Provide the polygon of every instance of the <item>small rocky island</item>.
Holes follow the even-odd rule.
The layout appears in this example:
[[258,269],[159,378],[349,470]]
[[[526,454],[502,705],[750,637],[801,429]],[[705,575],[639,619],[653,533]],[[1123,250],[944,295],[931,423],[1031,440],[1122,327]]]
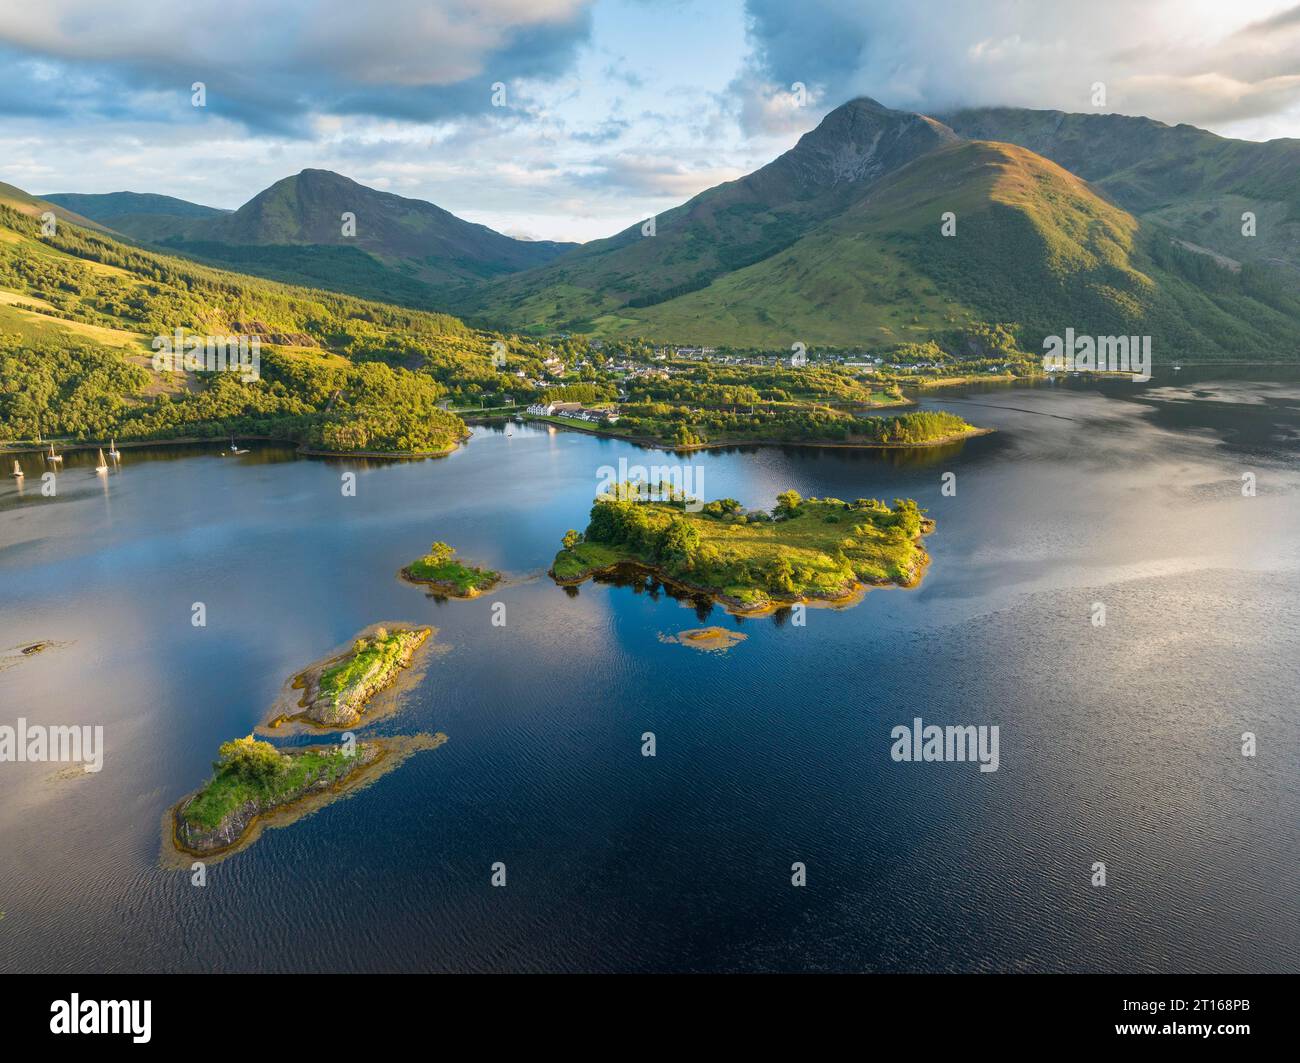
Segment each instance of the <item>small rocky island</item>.
[[408,628],[379,626],[357,638],[349,651],[313,666],[294,678],[292,688],[304,691],[298,702],[299,714],[278,716],[271,724],[272,728],[290,720],[300,720],[325,728],[346,728],[355,726],[361,719],[367,703],[373,696],[389,687],[403,670],[410,665],[416,652],[434,632],[430,627]]
[[699,651],[711,653],[724,653],[747,638],[744,633],[717,626],[711,626],[702,628],[681,631],[675,636],[662,637],[661,641],[682,645]]
[[285,826],[396,766],[417,750],[439,747],[448,737],[442,733],[282,751],[270,743],[250,736],[226,742],[220,747],[212,778],[197,792],[182,800],[165,822],[170,828],[172,854],[199,856],[227,855],[257,839],[261,825]]
[[643,484],[621,484],[596,499],[586,532],[569,531],[549,573],[560,585],[575,585],[593,577],[640,571],[689,594],[711,598],[738,615],[751,615],[798,603],[853,604],[868,587],[918,585],[930,559],[920,540],[935,527],[912,499],[896,499],[892,507],[881,500],[804,499],[792,490],[779,495],[773,511],[748,511],[732,498],[712,501],[695,510],[681,497],[642,502]]
[[474,598],[497,585],[501,579],[500,573],[479,567],[466,565],[455,558],[455,549],[444,542],[439,541],[432,544],[429,553],[405,567],[401,574],[408,581],[428,585],[434,593],[451,597],[466,599]]

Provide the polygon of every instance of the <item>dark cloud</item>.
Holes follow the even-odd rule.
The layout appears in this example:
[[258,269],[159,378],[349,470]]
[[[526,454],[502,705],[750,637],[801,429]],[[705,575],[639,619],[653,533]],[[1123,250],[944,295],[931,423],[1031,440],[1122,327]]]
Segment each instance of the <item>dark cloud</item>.
[[491,111],[492,84],[507,84],[507,111],[518,106],[512,87],[533,80],[553,79],[568,71],[591,32],[590,0],[392,0],[382,7],[345,0],[308,0],[249,8],[219,0],[161,4],[145,0],[114,4],[110,19],[95,0],[47,0],[33,13],[0,12],[0,113],[176,121],[186,117],[193,82],[207,85],[207,112],[260,132],[306,136],[313,115],[360,116],[427,122]]

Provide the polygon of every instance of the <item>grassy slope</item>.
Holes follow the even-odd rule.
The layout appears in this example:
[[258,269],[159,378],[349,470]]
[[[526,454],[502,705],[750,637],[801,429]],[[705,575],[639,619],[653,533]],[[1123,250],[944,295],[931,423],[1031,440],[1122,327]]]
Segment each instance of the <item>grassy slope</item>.
[[[645,310],[624,309],[597,322],[604,331],[715,342],[856,344],[912,339],[974,319],[1021,322],[1032,350],[1043,336],[1073,327],[1079,332],[1152,334],[1156,353],[1223,355],[1280,351],[1300,320],[1300,301],[1281,299],[1274,305],[1230,291],[1216,294],[1176,271],[1155,266],[1148,251],[1160,235],[1143,232],[1137,219],[1097,195],[1084,181],[1033,153],[1010,145],[972,142],[937,150],[890,176],[854,206],[769,259],[714,282],[710,287]],[[947,239],[940,234],[940,216],[949,209],[957,214],[957,236]]]
[[[413,311],[207,268],[182,259],[121,244],[111,234],[79,226],[65,218],[54,238],[39,237],[35,220],[49,205],[8,186],[0,187],[0,204],[18,213],[0,212],[0,342],[45,352],[32,355],[40,363],[53,348],[88,366],[94,361],[110,369],[116,384],[101,374],[60,368],[66,379],[52,386],[80,389],[79,403],[100,402],[104,415],[60,428],[57,413],[42,413],[40,427],[54,434],[141,438],[120,419],[149,411],[141,424],[158,422],[151,400],[162,395],[208,396],[222,382],[209,375],[156,373],[152,369],[151,337],[182,327],[191,333],[223,335],[255,329],[263,334],[263,384],[247,389],[248,404],[240,404],[228,388],[224,399],[195,408],[197,434],[183,426],[158,432],[161,436],[259,431],[250,418],[299,415],[329,408],[341,419],[361,404],[387,401],[367,373],[387,367],[357,363],[329,348],[358,353],[360,361],[383,360],[390,346],[403,353],[403,363],[418,369],[426,357],[481,373],[488,364],[490,338],[474,333],[457,320],[442,314]],[[454,434],[464,432],[458,421],[419,409],[399,415],[429,426],[429,417],[446,419]],[[447,440],[428,445],[423,436],[409,447],[390,446],[385,439],[359,449],[441,449]],[[402,437],[404,423],[377,408],[369,420],[382,431],[384,418],[396,426],[390,434]],[[21,406],[24,373],[10,365],[12,381],[0,381],[0,390],[15,387]],[[20,430],[10,426],[5,434],[27,439],[33,431],[29,415]],[[69,395],[58,391],[53,410],[69,409]],[[319,347],[298,345],[295,336],[317,342]],[[112,370],[113,364],[134,366],[131,372]],[[289,341],[273,343],[270,334],[289,336]],[[417,402],[430,403],[427,387]]]
[[38,216],[49,209],[61,220],[90,229],[101,231],[108,231],[107,227],[62,206],[39,199],[14,186],[0,182],[0,205],[7,206],[31,216]]
[[[812,228],[845,208],[868,184],[953,138],[949,130],[925,117],[882,107],[862,98],[836,109],[790,151],[746,177],[708,189],[680,206],[656,216],[654,236],[644,236],[641,222],[608,239],[592,241],[543,268],[503,279],[483,288],[463,293],[458,312],[531,330],[570,324],[582,331],[595,319],[608,331],[609,317],[631,300],[645,303],[666,300],[678,292],[698,287],[785,249]],[[630,321],[641,319],[635,309],[629,309]]]
[[[167,239],[155,230],[155,239],[207,260],[222,262],[253,273],[417,305],[436,305],[441,285],[467,283],[544,264],[572,246],[543,241],[521,241],[459,218],[435,205],[368,188],[338,174],[320,170],[308,170],[275,183],[234,212],[186,223]],[[356,217],[356,236],[343,237],[340,218],[347,211]]]
[[[1150,119],[1112,114],[1079,114],[1011,108],[990,108],[961,111],[945,119],[964,135],[1019,144],[1049,158],[1095,184],[1104,193],[1145,220],[1168,226],[1183,238],[1237,260],[1300,267],[1300,139],[1280,139],[1262,143],[1225,138],[1188,125],[1170,126]],[[1257,231],[1254,237],[1243,236],[1241,214],[1249,209],[1257,214]]]

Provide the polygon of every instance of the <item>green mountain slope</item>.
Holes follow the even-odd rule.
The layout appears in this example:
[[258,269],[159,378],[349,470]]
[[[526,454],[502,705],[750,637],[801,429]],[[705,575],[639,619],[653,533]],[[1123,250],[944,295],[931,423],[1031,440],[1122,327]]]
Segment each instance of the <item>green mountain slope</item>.
[[118,192],[103,194],[58,193],[42,196],[45,201],[56,204],[85,218],[92,219],[127,237],[144,242],[156,242],[181,233],[195,220],[218,217],[229,212],[168,196],[149,193]]
[[892,110],[864,97],[834,110],[792,149],[749,176],[714,187],[654,219],[654,236],[646,236],[640,223],[610,238],[585,244],[546,267],[461,293],[453,308],[462,314],[509,322],[518,327],[542,329],[563,325],[578,326],[625,306],[634,309],[667,302],[787,248],[812,228],[843,210],[871,184],[923,154],[957,139],[946,127],[924,116]]
[[60,204],[38,198],[14,186],[0,182],[0,206],[7,207],[22,214],[35,217],[47,211],[53,212],[58,218],[73,224],[96,230],[104,230],[105,226]]
[[[1073,328],[1079,333],[1152,335],[1156,357],[1234,357],[1245,351],[1284,353],[1300,319],[1300,298],[1251,271],[1239,275],[1172,245],[1164,234],[1144,232],[1139,220],[1105,200],[1075,175],[1027,150],[1006,144],[968,142],[944,146],[885,178],[843,212],[769,259],[721,278],[707,288],[650,308],[621,310],[593,323],[604,332],[693,338],[696,342],[788,346],[793,343],[883,346],[923,339],[981,321],[1016,322],[1025,349],[1038,350],[1043,337]],[[956,234],[943,236],[940,218],[950,210],[956,217]]]
[[[1043,337],[1054,334],[1151,335],[1158,358],[1290,358],[1300,323],[1300,301],[1286,272],[1264,261],[1228,261],[1155,219],[1160,205],[1139,218],[1109,193],[1032,150],[1008,143],[961,139],[946,125],[859,99],[834,111],[790,152],[751,177],[714,188],[658,219],[658,234],[644,238],[638,228],[582,248],[549,265],[480,287],[459,305],[472,319],[527,329],[567,328],[610,336],[643,336],[657,341],[787,348],[795,342],[886,348],[992,322],[1012,324],[1023,349],[1039,350]],[[1187,184],[1208,184],[1210,170],[1220,173],[1216,187],[1280,195],[1294,192],[1276,169],[1248,165],[1261,144],[1225,148],[1218,164],[1185,165]],[[1140,168],[1124,178],[1132,196],[1142,173],[1147,205],[1162,183]],[[1170,131],[1191,143],[1237,144],[1197,131]],[[941,234],[944,213],[957,216],[956,236]],[[1139,143],[1147,138],[1142,123],[1121,129]],[[1113,146],[1115,164],[1127,157],[1122,144]]]
[[[275,183],[233,213],[165,197],[122,192],[103,196],[60,194],[57,200],[136,240],[189,255],[203,261],[275,279],[414,306],[436,306],[443,302],[439,291],[448,284],[465,284],[545,264],[575,245],[543,241],[519,241],[481,225],[467,222],[432,204],[372,189],[330,171],[309,169]],[[355,216],[355,236],[343,235],[343,214]]]
[[[52,235],[42,235],[38,214],[55,207],[10,187],[0,187],[0,440],[210,438],[257,435],[296,440],[321,451],[435,452],[454,445],[465,433],[463,421],[439,407],[440,400],[513,386],[491,363],[493,337],[472,331],[455,318],[286,285],[209,268],[181,258],[142,249],[64,219]],[[254,336],[261,344],[258,379],[217,371],[165,372],[154,368],[155,337],[173,337],[178,329],[199,337]]]
[[[1300,139],[1280,139],[1261,143],[1225,138],[1188,125],[1171,126],[1146,118],[1107,114],[1081,114],[1012,108],[962,110],[945,119],[963,136],[1016,143],[1046,157],[1091,182],[1111,198],[1146,221],[1164,225],[1189,244],[1213,250],[1231,260],[1300,268]],[[1248,211],[1256,214],[1256,236],[1243,235],[1242,213]]]

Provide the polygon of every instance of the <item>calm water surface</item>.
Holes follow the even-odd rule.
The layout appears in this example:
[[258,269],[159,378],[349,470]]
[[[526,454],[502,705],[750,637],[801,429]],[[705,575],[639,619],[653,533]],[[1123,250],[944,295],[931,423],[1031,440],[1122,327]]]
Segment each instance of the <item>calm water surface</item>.
[[[105,768],[80,777],[54,765],[0,764],[0,971],[41,970],[1300,970],[1300,712],[1300,383],[1294,375],[1245,382],[1205,371],[1151,384],[970,389],[930,401],[1000,431],[937,454],[769,448],[697,454],[706,494],[769,507],[781,489],[841,498],[915,496],[937,520],[930,571],[920,589],[873,591],[859,608],[739,621],[716,609],[707,621],[742,629],[749,639],[722,656],[663,642],[707,613],[650,588],[589,584],[568,593],[543,576],[566,528],[584,528],[600,465],[678,459],[574,432],[478,429],[469,445],[445,460],[389,464],[304,459],[274,447],[231,458],[201,448],[130,450],[105,482],[87,455],[70,455],[55,499],[41,499],[35,458],[21,492],[7,476],[0,493],[0,723],[103,724]],[[362,733],[446,732],[450,742],[209,870],[206,888],[160,866],[160,817],[205,778],[219,743],[255,727],[290,674],[379,619],[433,624],[446,647],[398,711]],[[891,761],[889,729],[919,715],[928,722],[1000,725],[1000,770]],[[474,602],[437,602],[395,576],[436,538],[514,578],[505,590]],[[15,651],[42,638],[59,644],[29,659]],[[492,862],[507,863],[508,887],[489,886]],[[1258,756],[1240,756],[1241,732],[1258,734]],[[642,732],[656,732],[658,757],[640,756]],[[792,862],[807,864],[808,887],[791,888]],[[1105,861],[1109,885],[1089,886],[1093,861]],[[343,471],[357,472],[357,498],[341,495]],[[207,628],[190,626],[193,602],[207,604]],[[1257,496],[1242,498],[1242,473],[1257,475]],[[939,493],[945,471],[957,473],[956,497]],[[1089,623],[1093,602],[1106,603],[1106,627]],[[493,602],[506,603],[506,626],[491,625]]]

